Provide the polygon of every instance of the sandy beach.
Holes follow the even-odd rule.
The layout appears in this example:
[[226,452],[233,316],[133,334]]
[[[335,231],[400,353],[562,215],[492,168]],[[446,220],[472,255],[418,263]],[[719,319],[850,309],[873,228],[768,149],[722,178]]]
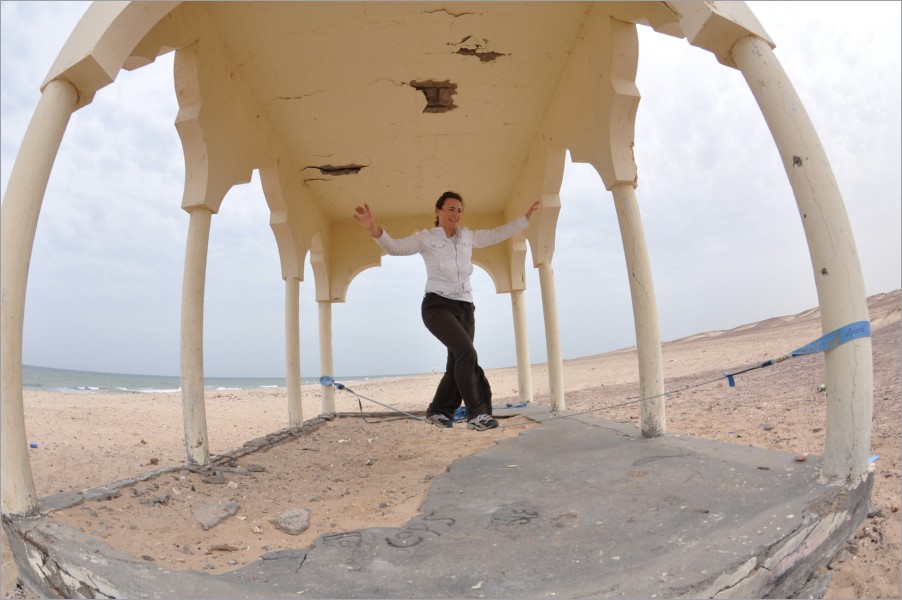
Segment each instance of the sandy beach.
[[[275,448],[251,459],[265,469],[278,462],[291,464],[297,478],[242,489],[243,481],[228,482],[233,493],[244,493],[241,512],[214,529],[204,532],[185,510],[175,519],[172,507],[186,507],[211,484],[198,474],[173,471],[128,496],[61,511],[54,518],[104,539],[106,543],[167,567],[223,572],[255,559],[262,552],[309,544],[323,533],[403,524],[416,514],[433,478],[456,459],[538,425],[520,417],[503,420],[501,428],[486,432],[469,431],[461,424],[447,431],[410,419],[345,417],[326,422],[293,448]],[[826,393],[819,388],[825,381],[823,354],[799,357],[737,377],[737,387],[729,388],[721,373],[783,355],[821,335],[817,309],[722,331],[703,333],[663,344],[668,433],[693,435],[730,443],[778,449],[801,456],[823,454]],[[39,496],[92,487],[184,462],[181,398],[178,394],[53,393],[25,391],[25,413],[32,468]],[[879,455],[869,517],[828,568],[833,574],[825,598],[898,598],[900,594],[900,436],[900,291],[870,298],[874,368],[872,453]],[[565,362],[566,409],[589,412],[603,419],[638,424],[638,371],[634,347]],[[208,392],[206,406],[211,451],[215,456],[243,446],[244,442],[287,427],[285,389]],[[441,375],[364,380],[351,386],[357,394],[409,411],[423,410]],[[310,526],[301,536],[289,536],[270,525],[273,498],[289,494],[304,501],[310,510]],[[36,598],[21,586],[5,534],[2,538],[2,598]],[[515,368],[488,370],[496,406],[518,401]],[[546,365],[533,365],[532,376],[536,403],[549,403]],[[321,386],[303,387],[304,419],[321,414]],[[359,411],[357,398],[351,393],[336,390],[336,408],[341,414]],[[137,495],[166,500],[169,513],[150,502],[135,502]],[[383,407],[363,401],[364,411],[385,412]]]

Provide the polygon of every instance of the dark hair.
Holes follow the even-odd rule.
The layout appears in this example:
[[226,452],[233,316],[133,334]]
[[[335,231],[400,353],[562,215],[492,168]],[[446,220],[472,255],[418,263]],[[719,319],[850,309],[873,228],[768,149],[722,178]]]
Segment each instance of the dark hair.
[[[462,197],[458,193],[451,191],[445,191],[440,197],[437,201],[435,205],[435,209],[442,209],[444,204],[447,199],[455,199],[461,202],[462,207],[463,205],[463,201]],[[439,224],[439,220],[436,215],[435,224],[436,228]]]

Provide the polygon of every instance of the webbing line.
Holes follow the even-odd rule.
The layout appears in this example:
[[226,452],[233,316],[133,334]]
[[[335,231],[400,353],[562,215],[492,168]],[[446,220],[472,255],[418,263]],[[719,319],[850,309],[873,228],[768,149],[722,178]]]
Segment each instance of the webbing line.
[[[870,321],[860,321],[846,325],[828,333],[819,338],[784,355],[741,370],[731,372],[725,371],[721,377],[643,398],[649,400],[680,392],[716,382],[726,378],[730,387],[735,387],[735,376],[782,362],[791,357],[820,353],[847,342],[864,337],[870,337]],[[340,390],[346,390],[357,397],[362,417],[363,411],[360,400],[364,399],[392,410],[413,419],[427,423],[426,420],[383,403],[361,396],[343,384],[336,382],[331,376],[322,376],[319,381],[324,387],[333,386]],[[631,397],[620,403],[554,417],[537,421],[542,422],[556,419],[565,418],[616,408],[641,401],[643,397]]]
[[323,375],[320,379],[320,384],[324,387],[334,386],[337,389],[347,391],[351,393],[357,398],[361,416],[367,423],[362,407],[361,399],[369,401],[384,407],[415,420],[426,422],[426,420],[417,416],[380,402],[360,395],[355,392],[343,384],[335,381],[332,377]]
[[846,325],[828,333],[817,339],[789,353],[774,359],[770,359],[761,363],[739,371],[731,372],[724,371],[724,376],[728,379],[729,387],[735,387],[734,376],[781,362],[791,357],[820,353],[852,340],[864,337],[870,337],[870,321],[860,321]]

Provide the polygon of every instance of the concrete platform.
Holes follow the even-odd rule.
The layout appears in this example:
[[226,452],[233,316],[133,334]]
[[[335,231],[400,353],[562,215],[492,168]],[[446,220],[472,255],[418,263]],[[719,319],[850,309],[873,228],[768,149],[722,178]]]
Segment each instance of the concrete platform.
[[312,547],[269,553],[253,564],[222,575],[161,569],[44,518],[3,520],[16,560],[28,586],[48,597],[209,598],[589,598],[712,598],[817,597],[827,585],[816,574],[852,535],[866,516],[873,474],[853,488],[819,483],[819,458],[798,462],[788,453],[675,436],[643,440],[635,428],[582,415],[557,418],[542,407],[531,406],[516,412],[543,422],[541,426],[453,463],[450,471],[436,477],[420,514],[401,528],[366,529],[321,536]]

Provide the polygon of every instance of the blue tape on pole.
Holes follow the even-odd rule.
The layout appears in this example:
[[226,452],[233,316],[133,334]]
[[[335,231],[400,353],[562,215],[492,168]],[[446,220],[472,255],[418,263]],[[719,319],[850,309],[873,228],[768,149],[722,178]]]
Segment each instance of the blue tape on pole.
[[756,369],[765,367],[795,356],[820,353],[852,340],[870,336],[870,321],[859,321],[837,329],[806,345],[801,347],[782,357],[765,361],[757,365],[734,373],[724,372],[723,375],[728,379],[729,387],[735,387],[735,381],[734,376]]
[[852,340],[870,336],[870,325],[869,321],[859,321],[837,329],[808,344],[797,349],[791,352],[791,356],[806,355],[820,353]]
[[332,377],[326,375],[322,375],[320,379],[320,384],[325,387],[333,386],[339,390],[347,390],[346,386],[340,382],[336,382]]

